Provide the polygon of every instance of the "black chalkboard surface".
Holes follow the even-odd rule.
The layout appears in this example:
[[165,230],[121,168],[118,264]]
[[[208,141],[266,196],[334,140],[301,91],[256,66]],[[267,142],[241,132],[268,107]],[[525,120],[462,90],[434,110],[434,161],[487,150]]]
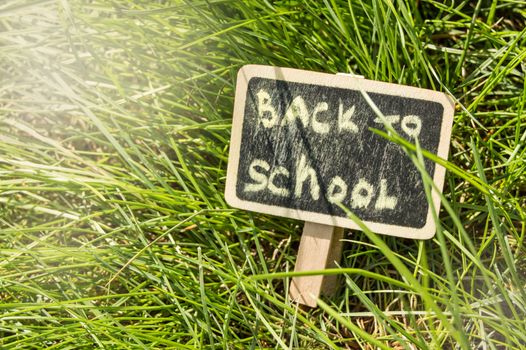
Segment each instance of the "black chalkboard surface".
[[[420,173],[410,159],[399,146],[372,132],[371,128],[383,130],[385,126],[359,90],[365,91],[393,128],[402,136],[413,142],[417,138],[422,148],[446,159],[450,139],[453,109],[450,100],[442,93],[405,86],[384,83],[344,76],[273,67],[249,65],[242,68],[238,75],[231,145],[225,194],[228,203],[234,207],[341,227],[358,228],[339,206],[347,207],[377,233],[423,239],[433,237],[435,229]],[[428,159],[424,161],[426,169],[441,190],[443,184],[444,169]],[[438,195],[434,194],[434,207],[439,208]]]

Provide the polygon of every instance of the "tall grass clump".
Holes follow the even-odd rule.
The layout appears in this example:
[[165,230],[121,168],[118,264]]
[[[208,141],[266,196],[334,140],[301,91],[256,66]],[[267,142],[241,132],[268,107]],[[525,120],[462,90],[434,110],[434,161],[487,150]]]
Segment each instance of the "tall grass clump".
[[[274,348],[423,349],[520,349],[526,347],[526,2],[517,0],[470,1],[338,0],[237,0],[137,1],[115,0],[6,0],[0,3],[0,347],[4,349],[35,348]],[[457,102],[449,160],[432,159],[447,169],[441,212],[436,213],[437,235],[432,240],[418,241],[377,235],[368,230],[348,232],[341,267],[325,272],[341,275],[342,289],[336,297],[322,300],[317,309],[301,309],[287,298],[302,222],[232,209],[223,198],[236,71],[249,63],[363,75],[367,78],[446,92]],[[418,168],[427,153],[402,139],[386,135],[405,149]]]

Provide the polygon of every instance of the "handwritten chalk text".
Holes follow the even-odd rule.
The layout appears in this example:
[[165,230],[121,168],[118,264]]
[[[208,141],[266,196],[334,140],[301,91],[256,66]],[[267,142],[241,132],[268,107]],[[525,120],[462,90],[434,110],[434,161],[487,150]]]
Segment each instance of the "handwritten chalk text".
[[[311,113],[304,98],[301,95],[295,96],[281,117],[274,105],[270,94],[265,89],[260,89],[257,93],[257,107],[259,122],[266,128],[270,128],[280,126],[293,125],[297,120],[305,128],[311,127],[313,131],[319,134],[328,134],[331,129],[331,120],[336,120],[336,127],[339,132],[359,133],[359,129],[358,124],[354,121],[356,107],[354,105],[350,106],[345,106],[341,99],[339,99],[337,109],[337,118],[331,118],[334,116],[331,112],[335,107],[331,108],[327,102],[323,101],[316,103]],[[402,117],[399,115],[386,115],[384,121],[392,127],[399,123],[402,131],[410,137],[414,138],[418,138],[422,127],[422,122],[420,117],[416,115],[409,115]],[[375,118],[374,123],[383,124],[382,118]]]
[[[269,163],[264,160],[258,159],[253,160],[248,169],[248,173],[252,182],[246,183],[244,187],[243,191],[248,192],[258,192],[267,190],[273,195],[280,197],[292,197],[298,199],[301,197],[305,187],[306,186],[312,200],[316,201],[320,199],[320,184],[318,175],[312,166],[309,164],[306,156],[302,154],[296,164],[294,173],[296,178],[291,178],[291,174],[289,170],[282,166],[271,167]],[[371,183],[366,178],[360,178],[356,184],[350,189],[345,181],[340,176],[334,176],[328,183],[327,192],[324,194],[327,201],[333,204],[340,204],[349,199],[350,208],[367,208],[374,202],[374,210],[394,209],[398,201],[397,197],[388,194],[388,188],[387,179],[381,179],[379,186]],[[288,187],[283,184],[289,184]]]

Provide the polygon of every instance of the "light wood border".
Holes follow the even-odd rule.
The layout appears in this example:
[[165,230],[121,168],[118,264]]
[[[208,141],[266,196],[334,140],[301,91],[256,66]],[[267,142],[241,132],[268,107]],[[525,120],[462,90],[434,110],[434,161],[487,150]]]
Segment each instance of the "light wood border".
[[[437,155],[442,158],[447,159],[449,148],[454,112],[454,104],[444,93],[413,87],[375,81],[344,75],[338,75],[294,69],[259,65],[245,65],[238,71],[229,157],[227,171],[227,178],[225,192],[225,198],[228,204],[237,208],[327,225],[355,229],[359,229],[358,225],[349,218],[337,217],[319,213],[262,204],[243,200],[237,197],[236,192],[237,173],[239,165],[240,147],[248,82],[252,77],[257,77],[318,85],[331,87],[357,90],[362,89],[367,92],[378,93],[432,101],[440,103],[444,109],[441,130],[441,135],[438,147]],[[364,221],[371,230],[377,233],[407,238],[420,239],[428,239],[434,236],[436,229],[432,216],[431,206],[429,207],[425,225],[421,228],[415,228]],[[442,191],[445,174],[445,168],[436,163],[433,180],[439,190]],[[432,197],[436,211],[440,208],[440,195],[433,190]]]

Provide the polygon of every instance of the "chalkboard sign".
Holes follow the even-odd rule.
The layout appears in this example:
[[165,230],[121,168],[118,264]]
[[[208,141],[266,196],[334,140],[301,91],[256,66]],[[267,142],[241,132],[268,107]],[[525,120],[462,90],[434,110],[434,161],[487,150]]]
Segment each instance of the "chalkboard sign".
[[[447,158],[452,123],[453,105],[444,93],[411,87],[373,81],[353,77],[266,66],[249,65],[242,68],[238,75],[225,197],[230,206],[254,211],[340,227],[358,228],[339,205],[348,208],[377,233],[413,238],[425,239],[433,236],[436,231],[420,173],[401,147],[372,132],[371,127],[382,130],[386,127],[359,90],[365,91],[385,117],[388,123],[402,136],[413,142],[417,137],[421,147],[443,158]],[[438,188],[442,189],[445,169],[426,159],[425,166]],[[440,206],[438,195],[434,193],[433,198],[436,209]]]

